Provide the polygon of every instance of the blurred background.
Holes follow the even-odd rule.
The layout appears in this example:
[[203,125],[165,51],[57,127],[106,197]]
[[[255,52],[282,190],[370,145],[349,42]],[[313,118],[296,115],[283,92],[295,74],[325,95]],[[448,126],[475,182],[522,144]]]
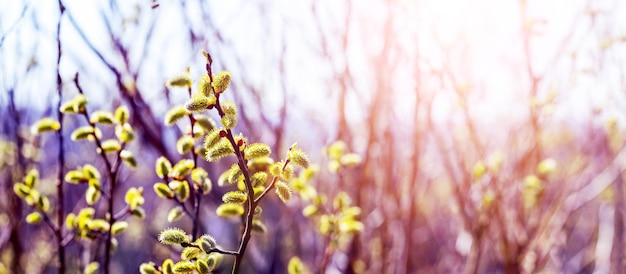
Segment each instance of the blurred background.
[[[63,0],[66,9],[60,18],[58,1],[0,1],[0,262],[13,273],[55,273],[56,251],[49,228],[22,222],[30,209],[13,194],[13,186],[30,168],[37,167],[42,177],[41,193],[53,195],[58,151],[54,135],[33,136],[28,127],[43,116],[56,117],[59,94],[57,88],[57,41],[63,50],[59,63],[63,102],[78,94],[73,78],[77,72],[91,110],[128,106],[138,139],[127,148],[137,156],[137,169],[121,169],[121,189],[144,186],[146,220],[132,220],[113,258],[115,273],[135,273],[142,261],[159,261],[177,254],[155,240],[160,230],[173,225],[190,230],[189,219],[169,224],[165,216],[174,205],[156,198],[153,192],[155,159],[162,155],[177,161],[175,142],[188,125],[165,127],[162,117],[171,106],[186,102],[187,92],[167,89],[165,81],[189,68],[195,82],[204,71],[203,49],[213,55],[213,71],[229,70],[234,78],[225,98],[234,100],[240,109],[240,122],[235,131],[270,145],[278,158],[296,141],[321,169],[311,184],[330,197],[344,190],[362,211],[363,232],[342,242],[331,258],[325,273],[624,273],[624,193],[626,89],[626,2],[615,0],[507,0],[446,0],[168,1],[109,1]],[[326,246],[314,223],[302,216],[303,201],[295,199],[285,205],[273,196],[262,203],[268,235],[255,235],[245,261],[245,273],[285,273],[289,257],[297,256],[316,273]],[[226,190],[215,186],[202,205],[202,231],[214,235],[225,248],[234,249],[238,242],[238,222],[217,218],[214,211]],[[76,117],[64,118],[66,171],[86,163],[105,168],[91,142],[69,142],[71,130],[85,123]],[[362,156],[360,165],[332,172],[325,148],[339,139],[345,143],[346,150]],[[69,211],[84,204],[83,188],[66,184],[65,208]],[[203,163],[214,182],[228,164]],[[68,253],[80,257],[82,246],[70,244]]]

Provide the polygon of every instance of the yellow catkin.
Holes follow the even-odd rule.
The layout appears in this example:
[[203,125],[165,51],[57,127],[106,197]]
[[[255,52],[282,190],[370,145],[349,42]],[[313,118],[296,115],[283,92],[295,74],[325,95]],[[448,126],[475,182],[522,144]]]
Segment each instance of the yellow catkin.
[[284,202],[288,202],[291,198],[292,194],[291,190],[288,185],[283,182],[280,181],[275,183],[276,192],[280,199]]

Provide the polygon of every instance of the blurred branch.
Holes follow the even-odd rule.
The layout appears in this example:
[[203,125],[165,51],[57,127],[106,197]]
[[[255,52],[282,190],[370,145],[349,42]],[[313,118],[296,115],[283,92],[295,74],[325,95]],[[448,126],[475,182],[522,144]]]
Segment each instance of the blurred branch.
[[[62,88],[62,80],[60,74],[60,62],[62,54],[61,39],[60,33],[63,16],[65,12],[65,7],[62,0],[58,0],[59,12],[59,17],[57,25],[57,50],[56,71],[58,102],[56,111],[58,116],[60,128],[57,132],[58,144],[58,170],[56,182],[57,201],[56,216],[56,227],[51,226],[55,234],[58,248],[59,264],[59,273],[64,274],[67,268],[66,263],[65,247],[63,244],[64,211],[65,211],[64,205],[65,201],[63,184],[64,180],[65,153],[64,149],[63,124],[63,112],[60,110],[63,103]],[[47,215],[45,215],[48,221]]]
[[4,193],[8,202],[8,209],[10,221],[7,225],[9,229],[0,234],[0,250],[5,250],[5,245],[9,244],[11,252],[14,254],[14,259],[10,261],[9,267],[12,272],[17,273],[24,271],[22,263],[18,258],[22,256],[24,252],[24,248],[21,242],[20,234],[23,229],[21,220],[23,208],[22,204],[13,191],[13,181],[15,177],[23,177],[26,169],[28,165],[27,160],[22,152],[25,144],[24,136],[19,132],[22,124],[22,116],[15,103],[15,91],[9,88],[8,93],[9,97],[8,112],[10,119],[1,119],[7,123],[15,123],[11,126],[7,128],[13,128],[12,136],[13,135],[16,148],[14,156],[17,160],[6,175],[7,179],[4,184]]
[[7,30],[3,32],[1,37],[0,38],[0,48],[2,47],[7,36],[14,32],[19,24],[25,16],[26,11],[27,11],[29,6],[28,4],[24,4],[19,16]]
[[[161,125],[155,121],[154,116],[150,108],[143,98],[140,91],[133,85],[134,89],[130,89],[125,85],[122,73],[108,61],[86,36],[82,29],[75,20],[71,13],[68,10],[67,16],[70,21],[79,35],[88,47],[108,69],[115,77],[118,90],[123,98],[130,104],[132,110],[131,114],[134,125],[141,129],[144,133],[142,136],[148,140],[147,144],[153,147],[162,155],[170,155],[162,140],[161,134],[163,131]],[[123,56],[126,50],[118,43],[116,48]],[[112,33],[110,37],[114,37]]]

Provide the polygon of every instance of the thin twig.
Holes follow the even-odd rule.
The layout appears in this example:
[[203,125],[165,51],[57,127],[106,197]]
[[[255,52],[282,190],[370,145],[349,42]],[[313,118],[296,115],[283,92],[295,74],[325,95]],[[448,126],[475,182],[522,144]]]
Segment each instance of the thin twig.
[[[274,177],[272,181],[268,187],[254,200],[254,204],[257,205],[261,200],[269,191],[273,189],[274,186],[278,179],[278,177]],[[286,168],[290,161],[289,159],[286,159],[283,165],[281,170],[284,171],[285,171]]]
[[59,119],[60,128],[57,132],[58,142],[58,148],[59,152],[58,157],[58,171],[56,183],[57,201],[56,220],[58,227],[53,228],[57,240],[59,259],[59,273],[66,273],[65,252],[65,248],[63,242],[63,232],[62,232],[64,220],[64,199],[63,182],[64,180],[63,175],[64,171],[63,170],[65,163],[65,158],[63,144],[63,135],[62,131],[63,127],[63,113],[60,109],[62,102],[62,80],[60,75],[59,66],[62,53],[60,34],[61,21],[65,10],[65,8],[61,0],[58,0],[59,10],[59,19],[57,25],[57,50],[58,50],[56,67],[57,79],[57,90],[59,99],[58,104],[57,111]]
[[[212,248],[206,252],[207,254],[214,253],[218,253],[222,254],[235,256],[239,255],[239,253],[235,251],[225,250],[215,247],[213,248]],[[201,247],[197,245],[192,243],[182,243],[181,246],[184,247],[192,247],[199,248]]]
[[[115,187],[119,168],[121,165],[120,154],[125,144],[122,144],[122,148],[116,153],[115,162],[111,163],[106,154],[107,153],[103,148],[101,140],[95,133],[97,128],[95,124],[91,122],[89,113],[86,108],[82,113],[86,120],[91,126],[93,130],[92,135],[100,154],[104,161],[109,177],[108,206],[109,229],[106,235],[104,269],[104,273],[110,273],[110,268],[112,241],[112,231],[111,231],[116,219],[114,213],[114,206],[113,199],[115,196]],[[78,74],[75,74],[74,82],[80,94],[84,94],[78,80]]]
[[[192,228],[192,234],[191,234],[194,239],[197,238],[199,229],[199,223],[200,203],[202,195],[201,191],[198,188],[192,181],[187,182],[192,190],[193,190],[192,197],[193,208],[194,212],[192,218],[193,225]],[[194,117],[192,112],[188,115],[190,122],[190,136],[194,139],[194,131],[196,123],[196,119]],[[195,151],[195,140],[194,142],[194,146],[191,150],[192,157],[193,161],[193,169],[198,167],[198,156]],[[191,98],[192,94],[191,88],[189,85],[188,90],[189,97]]]
[[[246,218],[244,224],[244,229],[239,248],[235,260],[232,271],[232,273],[238,273],[243,257],[251,236],[252,225],[256,204],[254,201],[254,193],[250,177],[245,158],[230,129],[226,129],[226,137],[233,148],[238,161],[238,165],[244,176],[244,182],[247,193],[247,197],[246,208],[247,206]],[[224,117],[225,114],[221,107],[219,99],[220,99],[220,94],[216,93],[212,85],[213,80],[213,76],[211,67],[212,61],[211,55],[207,53],[206,56],[207,59],[206,70],[209,77],[209,85],[216,95],[216,102],[215,107],[220,117]]]

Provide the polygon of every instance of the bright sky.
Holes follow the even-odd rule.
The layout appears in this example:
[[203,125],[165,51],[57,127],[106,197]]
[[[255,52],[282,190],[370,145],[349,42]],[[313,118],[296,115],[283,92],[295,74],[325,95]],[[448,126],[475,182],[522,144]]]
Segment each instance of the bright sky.
[[[218,67],[225,63],[234,69],[234,55],[245,61],[243,71],[237,74],[268,94],[262,98],[270,105],[279,105],[282,99],[277,57],[285,50],[285,87],[291,99],[308,106],[313,112],[294,113],[293,119],[322,111],[328,106],[327,96],[333,96],[339,87],[327,81],[330,77],[341,72],[347,63],[354,78],[356,92],[351,94],[348,117],[358,122],[367,111],[358,102],[371,100],[378,74],[392,78],[398,117],[409,114],[414,106],[415,79],[413,71],[417,63],[423,71],[450,68],[460,86],[468,87],[479,115],[489,124],[498,122],[494,117],[514,118],[524,106],[520,101],[529,88],[521,33],[524,25],[532,25],[531,61],[534,73],[546,75],[539,88],[539,97],[543,99],[550,90],[558,91],[557,99],[563,107],[555,113],[564,117],[590,112],[591,106],[623,105],[623,69],[625,45],[618,40],[626,34],[626,4],[619,0],[577,1],[544,0],[526,1],[527,20],[521,18],[520,1],[480,0],[473,1],[453,0],[395,0],[388,6],[381,1],[352,1],[350,22],[345,24],[346,4],[328,0],[316,1],[317,16],[311,13],[311,1],[293,1],[279,0],[264,2],[234,1],[188,1],[183,15],[177,1],[161,1],[160,7],[154,10],[136,8],[150,5],[150,1],[122,1],[118,3],[121,14],[111,12],[107,2],[67,1],[66,6],[88,37],[107,59],[118,65],[122,61],[109,51],[111,44],[102,17],[127,19],[128,25],[112,25],[114,31],[123,33],[122,42],[131,46],[131,62],[141,57],[144,52],[150,57],[137,84],[145,91],[160,91],[164,78],[174,75],[190,64],[195,75],[200,75],[203,65],[199,57],[199,49],[189,49],[188,37],[179,30],[187,17],[195,29],[203,26],[199,5],[204,2],[212,12],[212,19],[228,44],[220,45],[212,39],[205,45],[223,59],[216,62]],[[6,1],[1,2],[0,29],[5,40],[0,51],[0,82],[3,89],[15,87],[20,102],[28,102],[42,108],[54,100],[54,67],[55,55],[56,1]],[[62,67],[63,78],[68,82],[77,70],[85,74],[86,86],[96,101],[107,102],[112,79],[87,48],[66,17],[63,23],[63,44],[65,51]],[[445,92],[436,79],[424,79],[422,87],[423,92],[437,92],[436,115],[438,120],[446,121],[457,107],[448,82]],[[392,49],[389,57],[394,65],[387,76],[375,62],[386,40]],[[155,33],[151,45],[144,50],[142,38],[152,17],[156,19]],[[331,62],[320,57],[318,23],[326,38]],[[27,77],[22,76],[27,66],[34,61],[43,64]],[[157,92],[145,96],[156,106],[164,104]],[[342,50],[340,36],[347,29],[349,33],[346,54]],[[583,11],[593,11],[599,14],[593,26]],[[384,29],[387,15],[393,17],[389,31]],[[25,16],[19,19],[24,2],[28,5]],[[569,39],[565,48],[559,48],[563,39]],[[138,18],[139,27],[132,27],[134,17]],[[13,32],[5,32],[17,22]],[[34,25],[41,29],[39,33],[34,32]],[[320,123],[327,117],[318,117]]]

